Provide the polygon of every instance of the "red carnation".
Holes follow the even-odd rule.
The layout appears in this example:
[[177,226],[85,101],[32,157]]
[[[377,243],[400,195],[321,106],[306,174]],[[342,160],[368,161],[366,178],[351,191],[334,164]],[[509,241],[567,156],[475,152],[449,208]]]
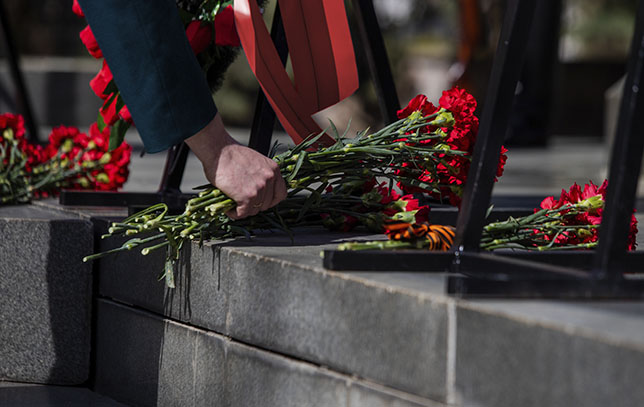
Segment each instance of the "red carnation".
[[416,111],[419,111],[425,116],[431,115],[440,109],[429,102],[425,95],[420,94],[413,98],[406,107],[398,111],[397,114],[398,118],[401,119],[407,117]]
[[[562,190],[559,200],[549,197],[543,200],[540,206],[543,209],[558,209],[568,205],[573,205],[599,195],[604,202],[607,186],[606,179],[599,188],[591,182],[585,185],[583,189],[575,182],[568,191]],[[561,212],[562,218],[561,223],[566,226],[583,225],[600,225],[604,207],[599,208],[592,208],[584,212],[571,216],[564,216],[571,211],[565,209]],[[572,245],[582,243],[596,242],[598,239],[598,229],[591,229],[591,231],[583,236],[573,233],[565,232],[561,234],[555,239],[556,243],[564,245]],[[634,215],[632,215],[628,239],[628,250],[634,250],[636,246],[637,221]],[[552,238],[548,236],[543,236],[547,239]]]
[[131,124],[133,124],[133,120],[128,108],[126,107],[128,106],[123,106],[119,112],[119,116],[128,123]]
[[203,23],[199,21],[191,21],[188,25],[186,29],[186,35],[195,55],[199,54],[206,49],[209,45],[211,41],[212,37],[212,25]]
[[104,123],[108,126],[114,125],[119,118],[118,112],[116,111],[117,97],[106,100],[102,106],[99,111],[103,119]]
[[84,17],[84,14],[79,4],[78,5],[78,0],[73,0],[72,10],[74,14],[75,14],[80,17]]
[[111,95],[104,93],[107,86],[113,79],[111,71],[105,60],[104,61],[101,69],[98,73],[90,82],[90,86],[94,92],[97,96],[104,100],[108,98]]
[[97,42],[89,25],[81,31],[79,35],[81,40],[87,49],[91,56],[98,59],[102,58],[103,54]]
[[241,45],[235,26],[233,6],[229,5],[218,12],[215,18],[214,24],[215,32],[215,44],[218,46],[230,46],[237,47]]

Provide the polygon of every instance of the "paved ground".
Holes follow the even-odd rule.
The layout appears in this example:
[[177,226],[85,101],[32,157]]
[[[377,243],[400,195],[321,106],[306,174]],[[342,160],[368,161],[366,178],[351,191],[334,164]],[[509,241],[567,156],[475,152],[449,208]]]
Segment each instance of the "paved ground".
[[[562,188],[567,188],[575,182],[583,184],[591,180],[598,185],[606,178],[609,147],[597,139],[554,137],[547,148],[513,148],[509,151],[505,174],[495,186],[494,195],[546,195],[558,194]],[[159,183],[165,157],[163,153],[140,156],[142,146],[137,134],[129,134],[128,139],[135,147],[131,167],[131,176],[124,188],[125,191],[155,191]],[[192,188],[206,182],[197,158],[190,156],[181,188],[187,193]],[[234,129],[230,132],[241,142],[247,142],[249,131],[244,129]],[[283,134],[277,133],[275,139],[288,146],[291,140]]]

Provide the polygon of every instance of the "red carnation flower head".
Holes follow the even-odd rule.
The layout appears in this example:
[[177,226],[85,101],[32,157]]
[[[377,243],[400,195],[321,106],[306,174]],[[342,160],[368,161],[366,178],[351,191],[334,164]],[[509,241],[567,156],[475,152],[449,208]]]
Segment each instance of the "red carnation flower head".
[[210,24],[195,20],[189,23],[186,29],[186,35],[195,55],[196,55],[202,52],[208,47],[211,42],[212,38],[212,25]]
[[103,60],[103,64],[101,69],[98,73],[90,82],[90,86],[91,88],[97,96],[104,100],[108,98],[111,94],[104,93],[108,85],[113,79],[111,71],[105,60]]
[[118,113],[116,110],[117,101],[117,97],[113,97],[115,98],[110,98],[106,99],[103,105],[99,111],[102,117],[104,122],[107,126],[111,126],[118,121],[119,117]]
[[405,118],[409,116],[414,112],[421,112],[423,116],[427,116],[432,114],[439,110],[439,108],[430,103],[425,95],[419,94],[411,100],[407,106],[396,113],[399,119]]
[[84,17],[84,14],[78,2],[78,0],[73,0],[72,9],[73,13],[80,17]]
[[460,118],[473,116],[475,110],[477,106],[476,100],[473,96],[463,89],[459,89],[457,86],[449,90],[445,90],[439,100],[439,105],[444,108],[452,112],[457,120]]
[[133,124],[133,119],[131,115],[127,106],[123,106],[119,112],[119,116],[128,123],[131,124]]
[[88,24],[79,34],[81,40],[87,49],[91,56],[98,59],[102,58],[103,54],[95,38],[91,29]]
[[234,11],[232,6],[229,5],[218,12],[214,20],[215,36],[215,44],[218,46],[228,46],[237,47],[241,45],[239,37],[236,29],[234,17]]
[[[605,197],[607,186],[606,179],[599,187],[591,181],[582,188],[576,182],[570,187],[568,191],[562,190],[559,200],[551,196],[543,200],[540,206],[543,209],[559,209],[567,205],[576,205],[577,211],[582,209],[582,213],[571,212],[571,209],[564,209],[560,212],[562,224],[567,226],[582,225],[600,225],[602,217]],[[596,242],[598,239],[598,228],[589,229],[579,228],[576,233],[572,233],[566,232],[559,235],[555,240],[556,243],[563,245],[575,245],[573,244]],[[636,246],[637,220],[633,214],[631,218],[628,240],[628,250],[634,250]]]

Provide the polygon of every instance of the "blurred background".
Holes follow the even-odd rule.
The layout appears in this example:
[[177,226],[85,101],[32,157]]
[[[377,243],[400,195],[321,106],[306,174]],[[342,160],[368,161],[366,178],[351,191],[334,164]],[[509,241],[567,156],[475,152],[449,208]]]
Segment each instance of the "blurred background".
[[[546,147],[555,139],[568,144],[610,144],[620,95],[620,80],[623,76],[634,23],[636,0],[540,0],[537,13],[543,23],[535,25],[528,47],[529,55],[521,82],[517,88],[517,104],[506,140],[509,147]],[[490,69],[505,8],[505,0],[373,0],[388,52],[400,102],[403,106],[418,93],[423,93],[436,103],[442,91],[457,84],[474,94],[482,107]],[[86,23],[71,12],[72,0],[41,0],[37,2],[17,0],[2,0],[19,53],[36,120],[43,129],[39,138],[44,139],[48,127],[60,124],[88,127],[95,119],[100,102],[89,89],[88,81],[100,70],[100,63],[88,55],[77,35]],[[214,97],[227,125],[244,133],[252,121],[258,86],[242,54],[228,72],[223,87]],[[351,117],[353,130],[380,126],[383,122],[358,36],[353,36],[362,84],[357,93],[343,102],[318,114],[320,122],[330,118],[342,129]],[[6,48],[3,41],[0,45],[0,111],[16,112],[15,93],[6,59]],[[271,0],[265,11],[265,19],[271,19],[275,0]],[[352,15],[351,2],[347,2],[348,13]]]
[[[379,22],[385,38],[401,104],[419,93],[424,93],[432,100],[437,100],[441,92],[458,80],[462,69],[468,78],[465,82],[479,100],[483,100],[487,75],[496,44],[505,2],[501,0],[374,0]],[[623,75],[625,60],[633,27],[635,0],[562,0],[560,15],[559,34],[556,66],[552,84],[555,102],[550,130],[557,134],[603,136],[604,93]],[[95,119],[94,108],[98,105],[86,83],[101,66],[86,53],[77,35],[86,23],[71,12],[71,0],[42,0],[35,2],[3,0],[27,79],[27,85],[36,106],[36,117],[42,125],[64,124],[85,126]],[[225,87],[215,96],[228,124],[246,128],[251,121],[257,87],[243,55],[228,72]],[[346,115],[351,114],[358,125],[377,125],[381,119],[360,46],[355,46],[358,54],[362,85],[358,93],[342,107]],[[0,47],[1,64],[2,110],[13,110],[11,99],[12,89],[6,63],[4,47]],[[478,16],[465,21],[471,34],[464,33],[463,8],[470,7],[467,3],[475,3]],[[272,3],[265,14],[268,18],[272,13]]]

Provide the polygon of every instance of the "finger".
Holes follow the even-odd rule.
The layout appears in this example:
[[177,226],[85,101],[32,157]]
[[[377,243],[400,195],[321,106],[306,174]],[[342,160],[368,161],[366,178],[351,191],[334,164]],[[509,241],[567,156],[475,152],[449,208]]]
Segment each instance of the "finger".
[[286,198],[287,194],[287,190],[285,182],[283,178],[280,175],[275,181],[273,191],[273,195],[270,207],[273,207]]
[[255,215],[259,212],[259,208],[255,207],[255,208],[250,205],[240,205],[233,210],[229,212],[231,212],[228,216],[235,220],[244,218]]

